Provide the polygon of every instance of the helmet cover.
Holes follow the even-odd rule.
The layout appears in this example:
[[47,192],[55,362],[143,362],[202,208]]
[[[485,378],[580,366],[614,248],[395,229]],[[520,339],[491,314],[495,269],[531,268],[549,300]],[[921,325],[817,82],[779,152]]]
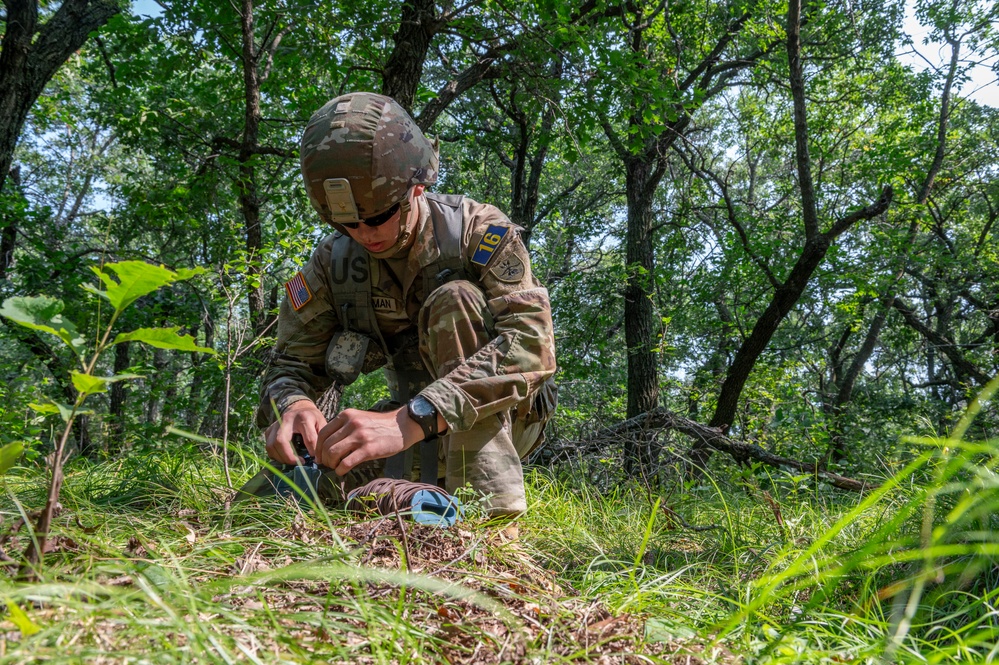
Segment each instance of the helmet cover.
[[[438,144],[426,137],[409,114],[395,101],[383,95],[360,92],[339,96],[328,102],[312,116],[302,137],[300,153],[301,168],[309,199],[324,221],[340,228],[333,220],[330,201],[326,184],[329,179],[345,179],[349,184],[357,217],[362,220],[383,213],[405,198],[410,188],[418,184],[433,185],[437,180],[439,164]],[[345,219],[341,207],[340,222]]]

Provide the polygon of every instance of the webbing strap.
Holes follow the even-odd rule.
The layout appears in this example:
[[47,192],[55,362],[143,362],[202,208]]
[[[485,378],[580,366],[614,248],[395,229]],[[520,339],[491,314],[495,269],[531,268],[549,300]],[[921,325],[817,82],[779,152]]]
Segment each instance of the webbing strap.
[[371,297],[371,279],[373,268],[370,257],[363,247],[344,234],[338,236],[332,244],[331,255],[331,279],[332,289],[331,294],[340,322],[344,329],[362,334],[377,340],[385,348],[384,340],[378,327]]
[[439,438],[434,436],[434,438],[425,440],[420,443],[421,477],[421,482],[436,485],[438,480]]
[[[384,471],[384,476],[388,478],[401,479],[412,469],[413,461],[413,447],[389,457],[386,461]],[[421,460],[423,459],[421,449]],[[434,484],[437,483],[435,478]]]
[[[420,451],[420,482],[436,485],[438,480],[439,438],[435,438],[422,441],[419,445]],[[385,477],[399,479],[403,478],[411,472],[413,464],[415,445],[387,459],[384,470]]]
[[467,279],[460,245],[463,234],[462,196],[446,196],[426,194],[439,252],[438,259],[424,268],[422,273],[425,298],[443,284],[456,279]]

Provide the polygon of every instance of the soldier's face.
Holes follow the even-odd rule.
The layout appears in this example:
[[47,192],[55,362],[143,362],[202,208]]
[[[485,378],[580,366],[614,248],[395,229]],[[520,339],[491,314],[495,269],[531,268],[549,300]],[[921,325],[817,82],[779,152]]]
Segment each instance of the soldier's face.
[[[397,211],[388,221],[376,227],[371,227],[361,223],[356,229],[346,228],[347,232],[352,239],[360,244],[371,254],[379,254],[391,249],[397,242],[401,233],[400,217],[401,211]],[[419,222],[419,209],[414,200],[418,196],[424,192],[424,186],[416,185],[409,193],[411,208],[405,227],[411,230]]]
[[347,232],[351,238],[360,244],[370,253],[377,253],[385,251],[395,244],[400,233],[399,219],[400,211],[398,211],[389,220],[377,227],[371,227],[362,223],[355,229],[347,228]]

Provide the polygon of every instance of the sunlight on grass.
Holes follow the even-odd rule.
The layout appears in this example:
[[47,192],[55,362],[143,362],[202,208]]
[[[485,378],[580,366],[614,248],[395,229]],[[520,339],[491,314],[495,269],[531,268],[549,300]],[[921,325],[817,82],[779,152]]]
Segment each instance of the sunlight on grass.
[[[0,662],[315,662],[685,662],[737,662],[741,656],[762,663],[964,662],[994,660],[999,629],[999,536],[999,442],[914,438],[909,463],[864,496],[846,495],[801,476],[760,471],[723,474],[683,486],[653,489],[591,473],[599,460],[528,473],[530,510],[521,520],[520,544],[503,544],[495,529],[475,519],[447,532],[408,527],[405,545],[396,519],[357,521],[340,512],[303,513],[295,504],[274,501],[227,512],[225,477],[219,462],[191,443],[100,463],[78,460],[69,467],[57,527],[37,584],[2,578],[0,589],[8,609],[0,644]],[[38,467],[19,467],[6,476],[4,552],[16,558],[30,535],[13,527],[23,511],[42,502]],[[234,477],[238,482],[255,471],[253,456],[237,450]]]

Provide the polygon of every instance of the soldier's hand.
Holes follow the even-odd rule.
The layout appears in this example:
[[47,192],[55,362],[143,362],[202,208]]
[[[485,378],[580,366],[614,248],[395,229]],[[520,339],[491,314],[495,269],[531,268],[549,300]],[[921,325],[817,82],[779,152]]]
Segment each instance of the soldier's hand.
[[336,473],[342,476],[361,463],[372,460],[386,458],[404,450],[421,440],[423,436],[420,426],[408,417],[407,409],[403,408],[385,413],[347,409],[332,419],[320,433],[315,455],[319,464],[335,469]]
[[294,433],[300,433],[307,448],[314,456],[319,433],[327,424],[326,418],[311,400],[301,400],[294,403],[284,411],[280,420],[272,424],[265,433],[267,455],[274,461],[286,464],[299,464],[303,462],[295,452],[291,440]]

